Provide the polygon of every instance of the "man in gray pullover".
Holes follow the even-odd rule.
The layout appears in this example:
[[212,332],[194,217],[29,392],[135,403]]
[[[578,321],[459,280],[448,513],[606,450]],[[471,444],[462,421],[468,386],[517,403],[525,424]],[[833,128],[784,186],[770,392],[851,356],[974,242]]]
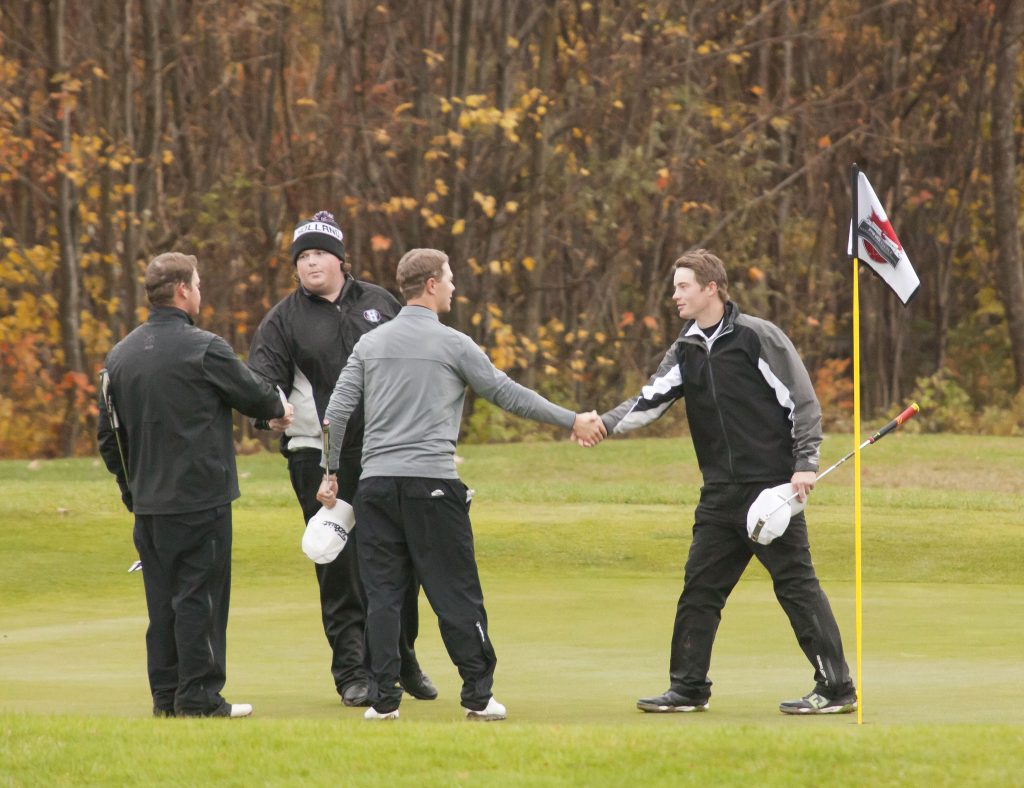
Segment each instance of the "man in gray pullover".
[[[491,693],[496,659],[487,631],[487,620],[473,546],[468,488],[459,480],[454,459],[467,384],[482,397],[514,414],[571,429],[573,437],[584,444],[596,443],[606,433],[597,413],[575,414],[516,383],[496,368],[470,337],[440,323],[438,315],[450,311],[454,285],[447,254],[434,249],[412,249],[398,263],[397,282],[407,303],[395,319],[360,338],[340,376],[326,410],[330,451],[325,460],[329,474],[335,473],[348,420],[360,402],[364,403],[365,421],[361,478],[353,506],[360,533],[359,565],[368,600],[367,625],[372,677],[366,720],[397,718],[401,697],[399,643],[401,602],[413,574],[417,575],[438,618],[443,641],[464,682],[460,700],[469,720],[500,720],[506,717],[506,709]],[[327,507],[333,506],[337,492],[337,477],[327,476],[317,497]]]

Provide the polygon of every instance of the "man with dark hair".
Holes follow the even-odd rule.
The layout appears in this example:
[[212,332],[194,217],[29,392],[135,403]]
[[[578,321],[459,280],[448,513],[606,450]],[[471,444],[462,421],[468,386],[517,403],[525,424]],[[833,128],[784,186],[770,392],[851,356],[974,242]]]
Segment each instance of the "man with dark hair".
[[292,407],[283,403],[274,388],[251,372],[222,338],[193,326],[201,305],[200,280],[195,256],[167,252],[153,259],[146,269],[145,284],[152,309],[147,320],[111,349],[102,374],[98,441],[107,469],[115,474],[127,509],[135,514],[134,540],[141,560],[150,623],[146,635],[149,679],[155,716],[247,717],[253,710],[249,704],[229,704],[220,694],[226,678],[226,631],[229,604],[232,532],[231,502],[239,496],[232,431],[232,407],[249,416],[290,423]]
[[752,557],[756,556],[772,576],[776,596],[789,618],[799,644],[814,669],[815,689],[803,698],[782,703],[779,710],[788,714],[848,713],[856,708],[857,698],[844,655],[838,626],[813,568],[804,513],[794,516],[783,536],[764,546],[748,539],[745,514],[763,489],[789,481],[802,502],[814,486],[822,438],[820,409],[809,377],[790,339],[773,323],[742,314],[727,294],[728,279],[721,259],[701,248],[683,255],[675,264],[673,299],[685,326],[641,393],[601,416],[609,435],[636,429],[657,420],[675,400],[685,397],[687,417],[703,481],[672,639],[669,689],[660,696],[641,698],[636,705],[646,713],[706,711],[712,683],[708,677],[712,647],[726,600]]
[[[323,444],[321,423],[330,393],[358,338],[393,318],[401,308],[396,299],[382,287],[352,278],[345,257],[343,234],[330,212],[318,212],[313,218],[296,225],[290,252],[299,285],[267,313],[254,337],[248,363],[252,369],[285,391],[296,412],[294,423],[286,429],[276,421],[256,425],[282,431],[281,450],[287,459],[291,482],[306,523],[321,508],[316,496],[323,474],[320,463]],[[332,652],[331,670],[336,688],[345,706],[367,706],[368,688],[365,639],[366,601],[358,570],[358,528],[352,534],[346,549],[331,563],[314,565],[320,591],[323,627]],[[410,584],[403,605],[401,650],[401,682],[406,691],[418,699],[431,700],[437,696],[436,688],[420,668],[413,648],[418,629],[418,584]],[[341,448],[340,498],[352,502],[361,472],[362,422],[361,407]]]
[[[362,338],[351,353],[327,406],[331,448],[323,463],[333,474],[359,404],[364,403],[365,425],[362,458],[363,471],[354,504],[360,547],[360,570],[368,596],[367,624],[372,667],[371,706],[364,715],[367,720],[396,719],[401,698],[398,645],[400,607],[414,575],[420,579],[438,619],[444,644],[463,681],[461,700],[468,720],[504,720],[507,709],[491,695],[496,659],[488,632],[469,519],[470,493],[456,473],[454,457],[467,385],[484,398],[517,415],[573,429],[582,441],[591,442],[603,431],[596,413],[574,414],[513,381],[495,367],[471,338],[440,323],[439,315],[450,311],[454,290],[453,277],[446,253],[432,249],[413,249],[398,264],[397,281],[408,303],[393,321]],[[331,475],[322,482],[318,500],[333,507],[338,485]]]

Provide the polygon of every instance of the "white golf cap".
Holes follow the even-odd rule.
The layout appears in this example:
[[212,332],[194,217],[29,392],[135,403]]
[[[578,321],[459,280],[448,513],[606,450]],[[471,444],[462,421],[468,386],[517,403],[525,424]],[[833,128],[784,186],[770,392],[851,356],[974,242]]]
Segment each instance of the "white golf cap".
[[788,500],[794,493],[791,483],[786,483],[763,490],[748,510],[747,519],[747,531],[750,538],[760,544],[767,545],[784,533],[788,527],[791,517],[803,511],[805,507],[805,502],[801,502],[795,498]]
[[354,514],[352,506],[344,501],[338,499],[333,508],[322,507],[309,521],[304,532],[301,544],[303,552],[312,560],[319,564],[329,563],[336,559],[347,543],[349,534],[355,524]]

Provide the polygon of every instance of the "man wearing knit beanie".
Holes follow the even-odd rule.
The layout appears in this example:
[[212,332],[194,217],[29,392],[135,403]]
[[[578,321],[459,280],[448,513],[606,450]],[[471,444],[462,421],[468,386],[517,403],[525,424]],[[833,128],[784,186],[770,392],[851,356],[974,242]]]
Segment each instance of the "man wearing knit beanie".
[[[402,307],[386,289],[351,277],[345,257],[344,236],[332,214],[322,211],[296,225],[289,251],[299,285],[268,312],[254,337],[248,362],[251,368],[284,391],[295,408],[294,422],[287,429],[281,421],[255,422],[256,426],[282,431],[281,450],[287,460],[294,491],[306,522],[321,508],[316,496],[321,479],[322,422],[329,397],[353,347],[362,335],[393,318]],[[320,591],[323,627],[332,651],[332,676],[345,706],[366,706],[369,688],[365,636],[366,602],[358,571],[358,526],[346,547],[332,563],[315,565]],[[402,688],[416,698],[430,700],[437,696],[436,689],[418,665],[413,646],[418,629],[418,584],[413,584],[404,601],[400,647]],[[338,497],[352,503],[360,474],[363,432],[361,410],[358,430],[343,445]]]

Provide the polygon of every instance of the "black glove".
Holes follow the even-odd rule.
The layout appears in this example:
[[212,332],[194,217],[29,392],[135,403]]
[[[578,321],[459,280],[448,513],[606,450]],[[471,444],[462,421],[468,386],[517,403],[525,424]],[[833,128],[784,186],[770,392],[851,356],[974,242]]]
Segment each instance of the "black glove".
[[121,488],[121,499],[126,508],[130,513],[133,512],[133,499],[130,490],[126,486]]

